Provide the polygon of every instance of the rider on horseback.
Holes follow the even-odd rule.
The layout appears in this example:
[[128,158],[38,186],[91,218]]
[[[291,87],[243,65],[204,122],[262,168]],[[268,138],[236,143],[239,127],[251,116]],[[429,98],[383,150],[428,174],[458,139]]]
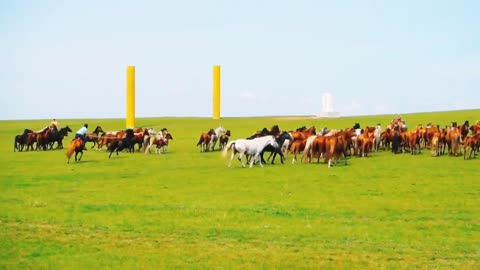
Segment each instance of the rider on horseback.
[[76,132],[75,137],[75,139],[80,138],[82,141],[83,146],[84,150],[88,150],[85,148],[86,138],[86,134],[88,130],[88,124],[84,124],[84,126]]

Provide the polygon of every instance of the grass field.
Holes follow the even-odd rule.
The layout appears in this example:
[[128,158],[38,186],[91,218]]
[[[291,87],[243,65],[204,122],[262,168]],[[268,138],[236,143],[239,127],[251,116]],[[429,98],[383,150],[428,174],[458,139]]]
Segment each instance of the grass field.
[[[393,115],[320,119],[305,117],[228,118],[217,121],[205,118],[151,118],[137,119],[137,126],[167,127],[173,136],[168,154],[152,155],[122,153],[109,159],[104,151],[87,150],[81,162],[66,164],[65,150],[22,152],[13,152],[13,137],[27,128],[37,130],[48,124],[48,120],[0,121],[0,164],[0,269],[48,268],[73,269],[143,268],[248,269],[480,269],[480,158],[464,161],[462,157],[430,157],[428,150],[417,156],[407,154],[397,155],[387,152],[374,153],[368,158],[349,158],[348,165],[329,168],[324,164],[291,164],[290,159],[284,164],[267,165],[263,168],[242,168],[236,160],[231,168],[227,168],[228,160],[218,152],[200,153],[196,145],[200,133],[221,125],[232,131],[232,138],[243,138],[262,128],[278,124],[283,131],[303,126],[345,128],[358,121],[363,125],[386,124]],[[431,121],[441,125],[468,120],[472,123],[480,118],[480,110],[402,115],[410,127]],[[105,130],[123,129],[126,121],[118,119],[59,120],[60,126],[69,125],[75,132],[86,121],[91,129],[99,124]],[[63,142],[68,145],[71,135]]]

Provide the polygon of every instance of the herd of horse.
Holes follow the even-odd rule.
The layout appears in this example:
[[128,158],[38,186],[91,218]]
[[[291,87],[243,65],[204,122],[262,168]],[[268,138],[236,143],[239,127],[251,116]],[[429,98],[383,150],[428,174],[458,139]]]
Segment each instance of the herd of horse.
[[[117,152],[117,156],[120,151],[126,150],[133,153],[137,144],[139,152],[144,145],[145,147],[145,154],[151,153],[151,147],[155,146],[157,154],[166,152],[168,147],[169,141],[174,139],[165,127],[158,132],[151,128],[143,128],[114,131],[105,132],[99,125],[94,130],[94,131],[85,135],[85,142],[80,138],[73,139],[70,143],[66,153],[68,163],[75,152],[75,161],[80,161],[86,148],[86,143],[92,142],[91,150],[95,147],[99,150],[106,148],[110,158],[113,152]],[[44,150],[59,149],[63,149],[63,140],[72,130],[68,126],[58,129],[55,127],[46,127],[39,131],[33,131],[29,129],[25,129],[23,133],[15,136],[14,141],[14,151]],[[54,148],[55,142],[58,145]]]
[[[257,162],[261,166],[266,163],[263,157],[263,152],[271,152],[269,159],[273,155],[272,164],[276,155],[280,155],[282,164],[288,153],[293,154],[292,163],[296,163],[300,154],[302,162],[308,163],[315,159],[319,164],[321,157],[329,167],[341,159],[347,164],[347,156],[367,157],[372,151],[389,150],[396,154],[403,153],[419,154],[422,149],[429,149],[433,157],[447,154],[453,156],[461,155],[463,150],[464,159],[470,159],[475,157],[480,149],[480,121],[470,127],[468,120],[463,125],[457,126],[455,122],[443,128],[430,122],[426,127],[419,125],[412,131],[403,126],[389,124],[384,132],[380,124],[374,127],[361,128],[359,123],[355,123],[352,128],[347,128],[339,130],[329,130],[325,128],[317,132],[314,126],[308,128],[304,126],[292,131],[281,131],[277,124],[269,130],[265,128],[244,139],[230,141],[222,151],[225,157],[230,149],[232,153],[228,167],[238,152],[238,159],[244,168],[243,155],[251,167]],[[212,132],[207,133],[213,136]]]
[[[426,127],[419,125],[414,130],[409,130],[405,127],[389,124],[383,132],[381,124],[374,127],[361,128],[358,122],[351,128],[336,130],[331,130],[324,128],[317,132],[315,127],[300,127],[295,130],[283,131],[276,124],[269,129],[264,128],[243,139],[230,140],[231,132],[222,126],[200,134],[197,145],[202,153],[214,151],[218,144],[218,149],[226,156],[231,151],[230,161],[228,165],[230,167],[234,158],[238,153],[238,159],[243,167],[250,163],[250,167],[257,163],[262,167],[266,162],[263,156],[264,152],[270,152],[269,159],[273,165],[277,154],[283,164],[289,154],[293,155],[292,163],[296,163],[299,158],[303,163],[308,163],[314,160],[319,163],[321,159],[330,166],[342,159],[346,165],[348,156],[366,157],[373,151],[390,150],[394,153],[405,153],[418,154],[423,149],[430,149],[432,157],[447,154],[453,156],[461,155],[463,150],[464,159],[470,159],[476,156],[480,147],[480,121],[470,127],[468,120],[463,125],[457,126],[455,122],[450,126],[441,127],[430,122]],[[93,132],[86,134],[84,143],[80,138],[72,140],[67,150],[67,163],[75,152],[75,161],[81,160],[86,143],[92,142],[91,150],[95,147],[99,150],[106,148],[110,158],[114,152],[118,153],[124,150],[134,153],[136,144],[139,152],[143,146],[145,154],[151,153],[151,149],[154,145],[157,154],[167,152],[169,141],[174,139],[166,128],[156,131],[150,128],[131,129],[106,132],[98,125]],[[67,126],[59,129],[47,127],[36,132],[26,128],[23,133],[14,137],[14,151],[63,149],[63,140],[72,130]],[[246,162],[242,161],[245,155]]]

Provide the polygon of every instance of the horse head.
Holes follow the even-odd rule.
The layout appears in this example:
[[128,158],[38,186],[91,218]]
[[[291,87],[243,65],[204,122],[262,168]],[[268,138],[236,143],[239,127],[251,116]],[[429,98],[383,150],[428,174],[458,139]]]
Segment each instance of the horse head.
[[124,132],[126,132],[126,137],[124,137],[130,139],[134,137],[134,132],[136,132],[132,129],[128,129]]
[[307,132],[311,134],[312,135],[316,134],[316,130],[315,126],[313,126],[309,128],[304,132]]
[[100,133],[104,133],[103,129],[99,126],[97,126],[94,131],[93,133],[99,134]]
[[307,129],[306,126],[303,126],[296,129],[297,132],[302,132],[306,130]]
[[274,125],[270,130],[270,135],[272,135],[276,136],[280,135],[280,130],[278,125]]

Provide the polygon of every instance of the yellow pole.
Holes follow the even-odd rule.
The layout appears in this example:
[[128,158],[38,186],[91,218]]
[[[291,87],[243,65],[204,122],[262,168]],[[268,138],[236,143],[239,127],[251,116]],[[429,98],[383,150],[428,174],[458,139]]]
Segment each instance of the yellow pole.
[[127,89],[126,98],[127,102],[126,103],[126,128],[129,129],[134,129],[135,125],[135,66],[127,66]]
[[213,113],[212,118],[215,119],[219,119],[220,117],[220,65],[214,65],[213,70]]

